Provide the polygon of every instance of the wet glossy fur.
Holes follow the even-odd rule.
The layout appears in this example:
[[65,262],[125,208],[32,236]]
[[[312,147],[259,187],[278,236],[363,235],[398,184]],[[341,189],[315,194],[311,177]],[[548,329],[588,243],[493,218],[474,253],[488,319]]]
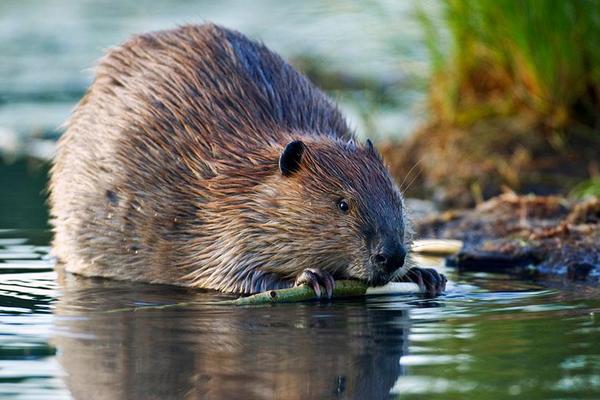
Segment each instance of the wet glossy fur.
[[[331,272],[335,277],[351,277],[381,284],[392,277],[370,266],[370,255],[384,235],[405,241],[404,220],[401,195],[372,146],[354,144],[353,135],[335,106],[314,86],[278,56],[240,34],[213,25],[191,26],[138,36],[109,52],[98,65],[95,81],[75,111],[61,140],[51,178],[51,210],[55,231],[54,252],[68,271],[85,275],[174,284],[248,293],[270,288],[290,286],[303,269],[314,266]],[[298,171],[288,177],[281,174],[277,163],[286,144],[299,139],[306,145]],[[350,214],[341,213],[336,203],[344,197],[351,205]]]

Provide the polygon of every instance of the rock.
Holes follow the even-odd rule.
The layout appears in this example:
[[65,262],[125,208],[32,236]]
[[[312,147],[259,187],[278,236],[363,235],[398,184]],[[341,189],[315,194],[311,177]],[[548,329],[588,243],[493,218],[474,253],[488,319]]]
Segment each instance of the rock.
[[501,271],[527,276],[560,278],[565,280],[592,283],[600,282],[600,199],[594,198],[577,202],[558,197],[528,196],[520,196],[509,193],[494,198],[470,210],[445,212],[416,221],[415,226],[417,237],[462,240],[464,244],[460,252],[447,261],[461,270],[486,271]]

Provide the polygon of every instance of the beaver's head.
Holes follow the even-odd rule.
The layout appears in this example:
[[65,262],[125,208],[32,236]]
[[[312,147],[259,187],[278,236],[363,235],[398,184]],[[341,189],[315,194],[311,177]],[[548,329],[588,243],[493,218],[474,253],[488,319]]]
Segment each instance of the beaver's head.
[[383,285],[394,277],[403,273],[406,253],[405,215],[402,197],[399,190],[370,141],[361,147],[352,142],[313,140],[305,139],[289,142],[281,152],[279,158],[279,174],[267,189],[269,207],[276,208],[277,212],[270,214],[274,218],[267,223],[274,227],[273,244],[283,252],[294,258],[281,264],[290,276],[307,267],[326,269],[335,276],[363,280],[372,285]]

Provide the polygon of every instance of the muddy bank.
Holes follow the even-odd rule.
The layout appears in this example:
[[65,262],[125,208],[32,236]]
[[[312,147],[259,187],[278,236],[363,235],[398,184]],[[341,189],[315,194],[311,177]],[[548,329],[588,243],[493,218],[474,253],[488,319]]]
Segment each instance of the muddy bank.
[[464,241],[464,246],[458,254],[449,259],[449,263],[455,265],[459,270],[480,271],[498,271],[512,273],[524,277],[592,283],[600,283],[600,198],[577,202],[568,201],[560,197],[518,196],[511,193],[496,197],[470,210],[460,211],[450,211],[418,220],[415,225],[417,238],[457,239]]
[[566,130],[562,133],[542,124],[533,117],[522,116],[516,117],[501,117],[484,119],[465,126],[448,125],[441,123],[433,123],[419,130],[405,142],[381,144],[380,149],[393,174],[404,186],[407,196],[432,199],[443,208],[456,208],[471,207],[477,203],[502,193],[507,188],[518,193],[533,193],[539,195],[567,194],[581,182],[600,173],[597,154],[600,143],[600,135],[588,129],[574,127]]

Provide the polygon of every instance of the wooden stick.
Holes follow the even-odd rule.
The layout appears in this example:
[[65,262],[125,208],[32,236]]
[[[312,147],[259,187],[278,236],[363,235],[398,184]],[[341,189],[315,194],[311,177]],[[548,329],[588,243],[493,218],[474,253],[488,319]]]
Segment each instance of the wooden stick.
[[[305,285],[292,288],[267,291],[253,295],[232,300],[227,300],[219,303],[239,306],[252,305],[258,305],[280,303],[291,303],[317,299],[315,292],[311,287]],[[368,287],[362,282],[351,280],[341,280],[335,282],[335,286],[332,297],[335,299],[351,297],[359,297],[367,295],[398,294],[421,293],[417,284],[406,282],[393,282],[381,287]],[[324,288],[321,293],[325,293]]]
[[[311,287],[305,285],[286,289],[272,290],[245,297],[240,297],[236,299],[213,302],[202,303],[210,306],[219,305],[232,305],[237,306],[260,305],[283,303],[290,303],[314,300],[318,299],[315,293]],[[340,280],[335,282],[335,286],[332,297],[335,299],[376,295],[420,294],[421,292],[417,284],[406,282],[392,282],[380,287],[368,287],[362,282],[351,280]],[[183,302],[174,304],[158,305],[154,305],[138,307],[130,307],[108,310],[102,313],[114,313],[176,308],[183,308],[200,304],[196,302]],[[321,292],[324,293],[326,289],[322,288]],[[446,287],[449,288],[450,281]]]

